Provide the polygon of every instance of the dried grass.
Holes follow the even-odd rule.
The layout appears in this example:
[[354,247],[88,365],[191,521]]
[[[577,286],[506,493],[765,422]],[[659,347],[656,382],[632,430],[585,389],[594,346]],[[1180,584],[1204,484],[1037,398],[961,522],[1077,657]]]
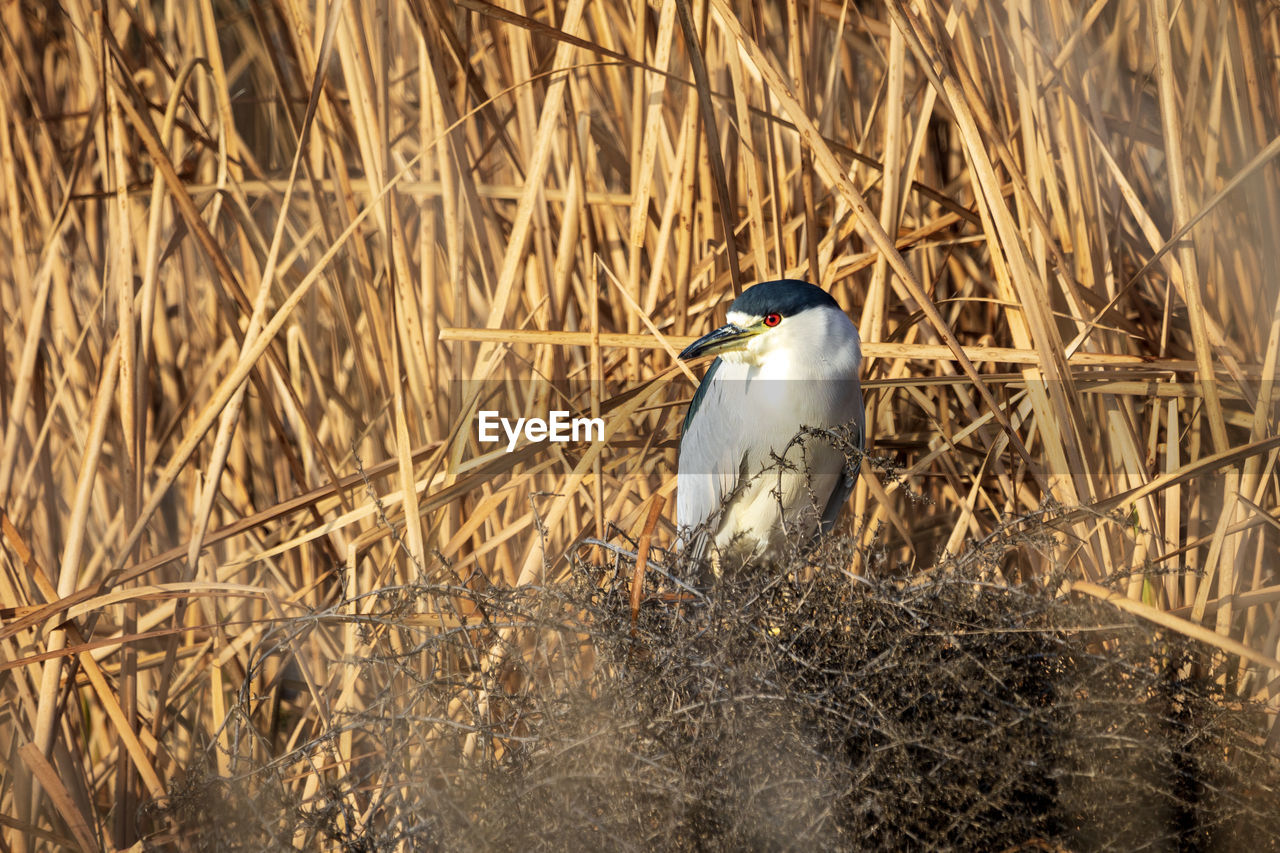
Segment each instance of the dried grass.
[[[932,616],[953,625],[974,601],[1005,602],[1008,676],[1041,644],[1073,660],[1041,723],[1079,699],[1148,697],[1167,672],[1190,680],[1210,747],[1191,756],[1145,735],[1098,790],[1061,796],[1011,842],[1106,847],[1109,841],[1059,824],[1111,804],[1186,797],[1160,773],[1192,760],[1197,784],[1271,785],[1280,653],[1276,372],[1280,346],[1279,15],[1267,4],[1105,2],[756,6],[719,0],[495,6],[481,0],[395,4],[83,4],[58,6],[18,2],[0,7],[0,682],[0,824],[12,850],[132,846],[142,836],[197,844],[179,795],[275,773],[251,795],[276,822],[244,835],[312,846],[458,840],[474,824],[473,846],[520,846],[522,815],[550,841],[588,844],[609,825],[618,846],[773,844],[749,826],[770,808],[810,808],[743,783],[766,765],[834,791],[831,814],[800,811],[773,827],[825,845],[931,839],[944,830],[986,846],[988,819],[958,799],[896,836],[909,812],[859,811],[842,792],[902,799],[916,758],[882,765],[838,751],[814,691],[798,688],[721,726],[656,710],[707,665],[750,679],[752,655],[777,655],[812,601],[838,612],[819,658],[845,669],[914,606],[910,590],[940,590]],[[821,282],[861,321],[872,455],[841,528],[843,549],[785,581],[795,589],[739,622],[716,621],[743,590],[723,589],[701,610],[671,603],[679,588],[650,571],[638,635],[631,636],[630,577],[584,593],[575,544],[587,537],[660,549],[669,541],[678,415],[693,389],[671,352],[716,322],[742,286],[783,275]],[[561,408],[606,419],[605,443],[482,446],[474,426],[481,407],[517,416]],[[552,784],[585,756],[596,710],[612,756],[637,773],[607,780],[636,810],[590,813],[581,779]],[[697,768],[782,714],[781,754],[733,752],[740,773],[722,789]],[[1227,838],[1200,805],[1147,824],[1148,845]],[[1152,720],[1083,714],[1054,743],[1094,743]],[[1078,630],[1113,619],[1106,596],[1165,634],[1129,627],[1104,637]],[[650,670],[698,636],[719,636],[728,651]],[[416,712],[402,686],[454,684]],[[425,813],[421,785],[434,772],[450,794]],[[865,683],[839,700],[894,703]],[[955,661],[923,655],[921,674],[946,675]],[[662,753],[637,733],[655,725],[671,733]],[[437,822],[421,837],[395,821],[418,815]],[[947,557],[981,554],[976,576]]]
[[[883,582],[850,583],[841,570],[855,543],[836,540],[814,559],[809,577],[743,574],[719,582],[710,594],[649,599],[634,624],[628,615],[629,559],[576,563],[571,583],[483,594],[470,602],[486,611],[469,632],[396,617],[458,590],[410,584],[384,596],[380,612],[362,624],[368,638],[360,659],[340,662],[373,690],[365,704],[335,718],[335,731],[352,735],[353,755],[311,799],[300,798],[296,782],[332,762],[328,738],[313,738],[290,749],[270,748],[261,737],[266,702],[241,692],[219,772],[211,746],[148,816],[168,818],[178,833],[151,839],[209,850],[266,849],[292,843],[350,849],[550,850],[939,849],[1268,849],[1280,828],[1280,765],[1256,742],[1262,709],[1230,700],[1210,677],[1211,648],[1120,615],[1105,604],[979,580],[1007,548],[1044,548],[1050,540],[1040,517],[1008,531],[931,577],[906,585]],[[473,658],[472,636],[493,639],[504,624],[519,623],[533,644],[508,652],[509,666],[466,684],[447,661]],[[483,693],[494,710],[479,729],[445,712],[455,701],[473,709]],[[278,632],[266,648],[280,648],[288,631],[323,630],[323,615]],[[563,673],[588,653],[595,663],[583,680]],[[467,753],[475,733],[489,749]]]

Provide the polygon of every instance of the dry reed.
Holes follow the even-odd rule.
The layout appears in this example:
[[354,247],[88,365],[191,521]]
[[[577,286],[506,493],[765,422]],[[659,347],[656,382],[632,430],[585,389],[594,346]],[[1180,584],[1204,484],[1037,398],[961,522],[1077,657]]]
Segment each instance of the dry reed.
[[[1229,705],[1260,700],[1274,724],[1280,671],[1280,493],[1275,382],[1280,350],[1280,15],[1267,3],[1120,0],[756,4],[709,0],[496,5],[482,0],[353,3],[35,4],[0,6],[0,642],[1,826],[9,849],[129,848],[143,835],[175,830],[144,805],[164,800],[205,753],[215,775],[233,772],[232,716],[248,714],[272,750],[323,741],[311,771],[281,779],[292,801],[309,802],[369,756],[343,720],[379,695],[349,663],[382,648],[411,650],[396,623],[468,637],[470,659],[422,660],[475,680],[442,708],[442,727],[463,736],[459,762],[502,758],[503,676],[544,686],[586,676],[594,661],[564,636],[549,645],[486,613],[485,594],[564,584],[580,539],[669,541],[679,409],[694,389],[672,354],[719,319],[732,295],[755,281],[800,276],[827,287],[858,321],[865,342],[870,456],[845,521],[848,572],[908,583],[940,574],[975,542],[1005,542],[987,575],[1108,600],[1210,649],[1200,666]],[[604,442],[503,446],[477,442],[477,411],[539,416],[556,407],[606,420]],[[346,827],[376,820],[353,790],[338,798]],[[1037,527],[1053,512],[1051,538],[990,538],[1011,523]],[[430,591],[387,615],[388,592],[417,584]]]

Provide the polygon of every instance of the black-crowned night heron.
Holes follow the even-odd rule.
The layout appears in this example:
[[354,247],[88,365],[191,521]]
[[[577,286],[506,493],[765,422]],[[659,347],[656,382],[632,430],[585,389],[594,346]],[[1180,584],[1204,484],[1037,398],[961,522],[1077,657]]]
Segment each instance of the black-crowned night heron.
[[736,560],[772,560],[782,555],[788,542],[804,544],[819,531],[829,531],[853,487],[857,469],[846,465],[846,453],[804,428],[821,429],[849,426],[857,449],[863,448],[864,411],[859,379],[861,352],[858,330],[836,301],[821,288],[802,281],[784,280],[758,284],[744,291],[728,309],[727,324],[700,338],[679,354],[681,359],[718,355],[694,395],[684,422],[679,449],[677,523],[686,536],[695,531],[687,545],[699,559],[709,544],[718,563],[728,554]]

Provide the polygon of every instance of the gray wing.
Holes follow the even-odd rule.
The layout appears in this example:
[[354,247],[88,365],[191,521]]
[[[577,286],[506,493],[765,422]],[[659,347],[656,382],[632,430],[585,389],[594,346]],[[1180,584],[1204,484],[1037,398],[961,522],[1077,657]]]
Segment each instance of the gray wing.
[[678,460],[677,525],[683,528],[697,527],[715,519],[726,497],[734,490],[743,462],[746,424],[739,401],[729,399],[729,391],[735,384],[712,381],[725,365],[718,357],[712,364],[692,399],[682,427]]
[[854,439],[858,457],[844,475],[830,497],[821,517],[820,527],[821,535],[826,536],[834,526],[840,512],[854,490],[862,459],[861,455],[865,448],[865,412],[860,385],[858,385],[856,397],[856,412],[853,428],[857,431]]

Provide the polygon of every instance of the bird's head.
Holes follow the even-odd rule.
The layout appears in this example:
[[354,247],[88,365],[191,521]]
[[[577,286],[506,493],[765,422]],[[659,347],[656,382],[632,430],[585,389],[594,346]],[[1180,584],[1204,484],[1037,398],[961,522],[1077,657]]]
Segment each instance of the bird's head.
[[745,290],[729,307],[726,324],[694,341],[679,354],[680,359],[688,360],[711,355],[722,356],[727,360],[759,365],[772,354],[780,352],[796,353],[821,344],[822,332],[833,318],[848,326],[856,342],[856,332],[837,302],[825,291],[813,284],[796,280],[780,280],[758,284]]

